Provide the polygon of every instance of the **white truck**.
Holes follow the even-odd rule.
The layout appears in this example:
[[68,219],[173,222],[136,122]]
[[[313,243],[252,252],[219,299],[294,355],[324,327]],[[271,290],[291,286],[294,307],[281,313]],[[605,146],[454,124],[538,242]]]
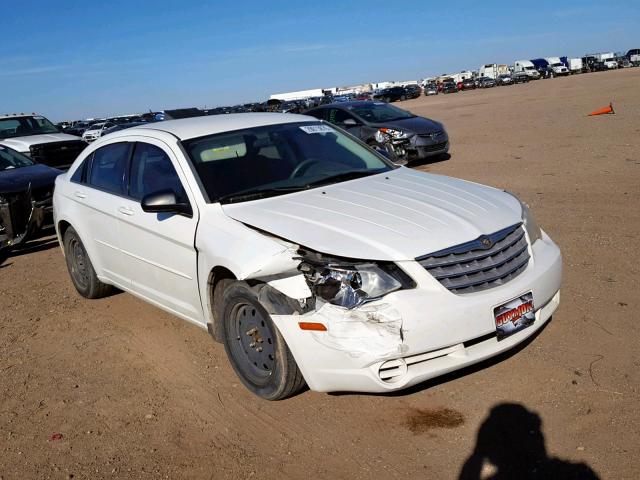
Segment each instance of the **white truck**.
[[46,117],[35,114],[22,114],[0,115],[0,145],[5,145],[31,158],[35,161],[49,166],[63,169],[68,168],[88,144],[75,136],[62,133]]
[[582,72],[583,67],[583,63],[581,58],[567,58],[566,60],[566,64],[571,74],[580,73]]
[[570,74],[569,70],[562,62],[559,57],[546,57],[545,59],[548,63],[548,65],[552,72],[554,76],[566,76]]
[[478,71],[479,77],[486,77],[491,78],[495,80],[498,76],[498,65],[494,63],[492,64],[487,64],[481,65]]
[[540,74],[537,70],[533,63],[529,60],[519,60],[514,63],[514,73],[519,73],[523,72],[531,79],[540,79]]

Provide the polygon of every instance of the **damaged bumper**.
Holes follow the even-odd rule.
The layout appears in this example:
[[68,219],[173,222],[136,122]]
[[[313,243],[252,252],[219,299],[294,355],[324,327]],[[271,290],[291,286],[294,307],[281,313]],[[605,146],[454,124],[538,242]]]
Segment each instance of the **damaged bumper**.
[[19,193],[0,195],[0,249],[13,247],[20,244],[27,239],[30,233],[42,227],[45,223],[46,219],[50,217],[52,213],[52,208],[51,199],[44,201],[36,201],[33,199],[30,191]]
[[[525,271],[507,284],[477,293],[457,295],[444,288],[416,262],[404,262],[400,265],[417,283],[416,288],[393,292],[380,299],[349,310],[325,302],[309,313],[272,316],[291,350],[310,388],[317,391],[347,391],[380,392],[399,390],[481,361],[506,351],[530,337],[546,323],[559,305],[559,292],[562,268],[559,248],[544,234],[531,248],[531,262]],[[533,292],[535,321],[532,325],[502,340],[497,340],[494,308],[528,292]],[[299,322],[317,323],[326,326],[326,331],[309,331],[300,329]]]

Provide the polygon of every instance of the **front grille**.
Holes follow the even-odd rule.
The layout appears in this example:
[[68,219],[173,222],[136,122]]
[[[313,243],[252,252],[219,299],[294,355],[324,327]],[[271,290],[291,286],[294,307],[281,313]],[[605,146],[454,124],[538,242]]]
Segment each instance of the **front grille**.
[[425,134],[418,134],[418,137],[432,139],[436,139],[444,135],[444,131],[438,131],[434,132]]
[[82,152],[87,145],[83,140],[71,140],[70,141],[54,142],[42,144],[32,145],[30,149],[31,156],[34,161],[50,166],[60,168],[69,167],[80,153]]
[[524,228],[518,224],[466,243],[430,254],[416,259],[420,264],[444,286],[455,294],[462,294],[477,292],[505,284],[521,273],[527,266],[530,258]]

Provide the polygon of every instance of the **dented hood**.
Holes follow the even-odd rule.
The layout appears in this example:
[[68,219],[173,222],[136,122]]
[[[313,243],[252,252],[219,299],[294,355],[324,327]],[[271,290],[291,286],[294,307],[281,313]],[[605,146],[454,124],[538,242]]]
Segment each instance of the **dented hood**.
[[390,172],[295,193],[248,202],[222,205],[224,213],[234,219],[322,253],[358,259],[403,261],[415,258],[475,239],[483,234],[488,234],[521,222],[521,206],[514,197],[500,190],[453,178],[416,171],[402,167]]

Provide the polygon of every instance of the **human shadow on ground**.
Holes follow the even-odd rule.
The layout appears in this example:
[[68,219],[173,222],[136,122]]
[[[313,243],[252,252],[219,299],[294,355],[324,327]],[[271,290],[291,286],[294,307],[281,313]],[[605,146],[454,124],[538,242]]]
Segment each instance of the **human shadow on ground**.
[[534,480],[596,480],[600,478],[586,463],[574,463],[548,455],[542,430],[542,421],[539,415],[516,403],[502,403],[493,407],[479,429],[474,450],[464,464],[459,475],[459,480],[477,480],[481,479],[494,480],[511,479]]

